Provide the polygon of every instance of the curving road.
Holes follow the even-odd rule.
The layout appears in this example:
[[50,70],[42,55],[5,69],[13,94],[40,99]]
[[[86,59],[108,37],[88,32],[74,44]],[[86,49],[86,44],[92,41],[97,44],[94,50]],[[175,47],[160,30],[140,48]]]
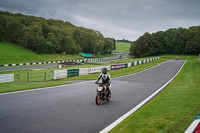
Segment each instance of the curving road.
[[50,87],[50,88],[24,92],[0,95],[0,132],[5,133],[75,133],[95,133],[100,131],[106,127],[121,116],[133,108],[141,102],[158,89],[175,75],[185,61],[178,60],[180,61],[170,60],[158,66],[143,72],[134,75],[130,75],[125,77],[116,78],[112,80],[112,97],[110,102],[102,104],[98,106],[95,104],[96,86],[93,81],[78,83],[74,84],[55,87]]

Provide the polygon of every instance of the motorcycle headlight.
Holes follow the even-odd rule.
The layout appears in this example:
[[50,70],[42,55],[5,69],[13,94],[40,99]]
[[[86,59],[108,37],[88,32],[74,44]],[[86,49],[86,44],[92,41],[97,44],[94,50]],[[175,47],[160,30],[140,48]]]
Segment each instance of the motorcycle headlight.
[[100,91],[101,91],[103,87],[98,87],[97,90]]

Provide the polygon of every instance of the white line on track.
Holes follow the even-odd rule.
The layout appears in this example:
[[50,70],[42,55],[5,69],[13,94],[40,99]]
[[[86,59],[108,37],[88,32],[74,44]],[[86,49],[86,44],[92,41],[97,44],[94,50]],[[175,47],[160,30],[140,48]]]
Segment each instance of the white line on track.
[[151,95],[145,99],[145,100],[140,103],[135,107],[125,114],[112,123],[108,126],[99,132],[100,133],[106,133],[108,132],[116,126],[126,118],[135,112],[144,105],[156,95],[166,87],[169,83],[173,81],[173,80],[179,73],[186,62],[186,60],[182,65],[181,67],[174,77],[173,77],[160,88]]

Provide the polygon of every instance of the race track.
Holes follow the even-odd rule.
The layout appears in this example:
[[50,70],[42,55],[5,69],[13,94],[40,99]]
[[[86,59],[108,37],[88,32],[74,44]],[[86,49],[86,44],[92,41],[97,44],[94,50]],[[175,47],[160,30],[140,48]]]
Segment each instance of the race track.
[[180,60],[176,61],[174,60],[170,60],[158,66],[143,72],[136,74],[118,78],[112,79],[112,97],[110,102],[104,103],[98,106],[95,104],[96,86],[93,81],[91,81],[55,87],[51,87],[51,88],[17,93],[0,95],[0,132],[5,133],[95,133],[100,131],[106,127],[121,116],[123,115],[136,106],[145,99],[158,89],[173,77],[178,71],[184,62],[185,61]]

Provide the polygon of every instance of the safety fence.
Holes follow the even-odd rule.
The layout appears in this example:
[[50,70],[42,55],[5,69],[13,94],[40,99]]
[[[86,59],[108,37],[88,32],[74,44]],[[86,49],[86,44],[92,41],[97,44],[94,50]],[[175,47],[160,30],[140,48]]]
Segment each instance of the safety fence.
[[58,79],[73,77],[75,76],[86,75],[94,73],[101,72],[102,68],[105,67],[109,70],[113,70],[125,68],[132,67],[138,65],[143,64],[154,61],[155,60],[157,60],[161,58],[159,57],[153,57],[155,58],[146,59],[138,61],[122,64],[108,66],[96,67],[88,68],[72,69],[56,70],[54,72],[54,78],[55,80]]
[[83,62],[87,63],[91,63],[102,62],[112,60],[118,59],[121,57],[119,56],[112,56],[112,57],[98,58],[88,59],[84,59]]
[[88,62],[91,63],[103,61],[111,60],[119,58],[119,56],[111,56],[113,57],[98,58],[86,59],[74,60],[70,60],[56,61],[49,61],[41,62],[29,63],[25,63],[11,64],[5,64],[1,65],[0,63],[0,67],[8,67],[17,66],[21,66],[36,65],[49,64],[64,63],[72,62],[76,62],[81,63],[79,62],[86,63]]
[[[45,71],[41,72],[27,72],[27,82],[31,81],[30,80],[35,81],[42,80],[46,80],[47,78],[47,72]],[[34,79],[35,80],[33,80],[33,79]]]

